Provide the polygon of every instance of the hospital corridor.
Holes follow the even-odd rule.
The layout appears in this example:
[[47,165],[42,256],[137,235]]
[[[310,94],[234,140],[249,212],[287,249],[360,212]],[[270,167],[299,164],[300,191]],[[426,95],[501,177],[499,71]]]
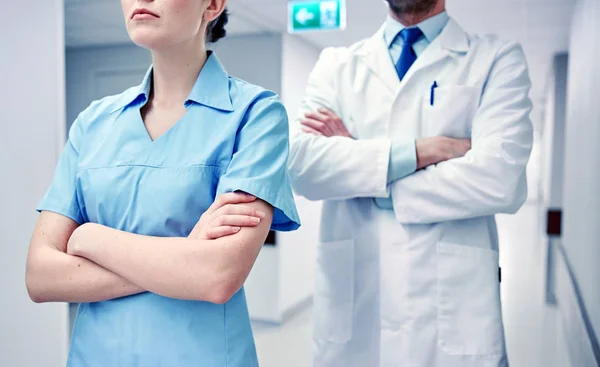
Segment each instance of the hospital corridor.
[[0,12],[0,162],[3,168],[0,184],[0,367],[600,367],[600,0],[57,0],[1,1]]

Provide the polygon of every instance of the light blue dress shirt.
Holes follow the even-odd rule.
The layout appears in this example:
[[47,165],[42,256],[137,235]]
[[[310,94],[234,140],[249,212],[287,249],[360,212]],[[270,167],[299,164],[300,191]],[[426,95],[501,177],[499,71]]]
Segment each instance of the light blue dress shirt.
[[[388,184],[415,172],[417,164],[416,150],[414,138],[399,137],[392,140],[390,159],[388,173]],[[442,31],[449,19],[446,11],[427,19],[416,25],[422,32],[423,36],[412,46],[416,54],[419,57],[427,47]],[[406,27],[390,16],[388,16],[384,31],[384,40],[388,46],[392,63],[395,65],[398,61],[401,54],[403,43],[402,37],[396,36]],[[379,198],[375,199],[376,204],[381,208],[388,209],[393,209],[392,199],[391,197],[383,199]]]
[[[221,193],[243,190],[275,206],[272,230],[289,231],[300,227],[287,169],[288,147],[288,119],[283,105],[275,94],[229,76],[215,55],[211,53],[184,105],[188,111],[171,129],[155,140],[150,139],[139,111],[148,101],[152,83],[151,67],[141,85],[92,103],[76,120],[70,129],[69,138],[58,164],[53,182],[37,209],[59,213],[81,223],[92,222],[136,234],[163,237],[187,237],[200,217]],[[259,366],[243,287],[226,305],[167,298],[150,292],[102,302],[80,304],[75,322],[67,366],[72,367],[142,366],[213,367],[252,367]]]

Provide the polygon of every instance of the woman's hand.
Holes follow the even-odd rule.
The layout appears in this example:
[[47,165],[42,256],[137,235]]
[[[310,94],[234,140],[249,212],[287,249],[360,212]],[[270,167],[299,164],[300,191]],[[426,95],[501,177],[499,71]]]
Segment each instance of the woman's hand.
[[241,204],[254,202],[257,197],[241,192],[227,193],[219,196],[211,206],[202,216],[188,237],[205,240],[210,240],[232,235],[240,231],[242,227],[256,227],[265,216],[265,213],[248,206]]

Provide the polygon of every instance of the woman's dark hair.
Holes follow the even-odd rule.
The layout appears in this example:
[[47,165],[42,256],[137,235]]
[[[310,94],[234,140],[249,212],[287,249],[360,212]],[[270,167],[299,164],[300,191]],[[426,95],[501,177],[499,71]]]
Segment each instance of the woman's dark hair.
[[226,8],[219,16],[218,18],[214,20],[208,25],[207,32],[207,41],[210,43],[214,43],[226,36],[226,31],[225,27],[228,22],[229,18],[229,13]]

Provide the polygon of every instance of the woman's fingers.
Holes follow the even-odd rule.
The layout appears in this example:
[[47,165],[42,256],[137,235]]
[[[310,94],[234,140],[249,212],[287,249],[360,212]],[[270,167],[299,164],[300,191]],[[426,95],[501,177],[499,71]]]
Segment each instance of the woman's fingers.
[[264,212],[257,210],[252,207],[246,205],[240,204],[229,204],[220,208],[213,213],[212,217],[215,219],[220,216],[227,215],[242,215],[256,217],[263,219],[266,215]]
[[232,204],[236,204],[247,203],[255,201],[256,197],[252,195],[242,192],[233,192],[229,193],[226,193],[219,196],[217,198],[214,202],[205,213],[210,215],[219,209],[227,205]]
[[235,234],[243,227],[254,227],[260,223],[261,219],[265,217],[265,213],[243,204],[254,202],[257,197],[243,192],[232,192],[220,195],[204,214],[200,220],[204,224],[196,230],[196,226],[190,235],[201,233],[203,238],[211,239],[215,239]]
[[220,238],[224,237],[238,233],[241,229],[241,227],[223,226],[219,227],[212,227],[207,230],[207,238],[211,240]]
[[216,218],[210,223],[210,227],[232,226],[239,227],[253,227],[259,224],[261,220],[261,218],[253,216],[239,215],[223,215]]

